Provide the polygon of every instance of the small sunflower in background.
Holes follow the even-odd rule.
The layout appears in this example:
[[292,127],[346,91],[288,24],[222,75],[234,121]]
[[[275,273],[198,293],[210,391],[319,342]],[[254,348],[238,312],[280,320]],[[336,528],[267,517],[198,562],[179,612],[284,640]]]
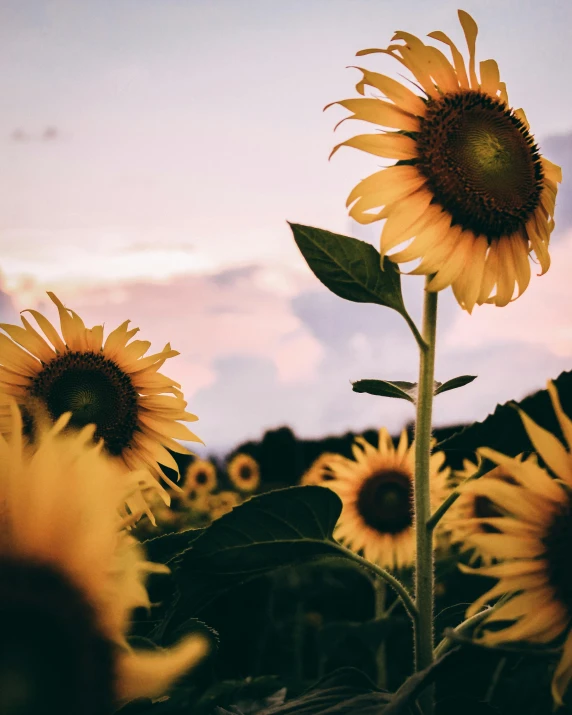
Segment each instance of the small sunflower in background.
[[[66,308],[53,293],[47,293],[59,312],[61,336],[49,320],[38,311],[29,310],[44,335],[37,331],[22,314],[23,327],[0,323],[6,335],[0,335],[0,392],[12,397],[23,407],[32,402],[41,406],[52,422],[68,411],[73,413],[68,425],[74,429],[95,423],[95,439],[102,439],[105,451],[113,458],[119,467],[129,470],[148,468],[154,475],[176,489],[176,485],[164,474],[160,464],[179,472],[178,465],[168,450],[184,454],[191,453],[175,440],[201,441],[181,421],[195,421],[197,417],[185,411],[187,405],[178,383],[158,372],[166,360],[179,354],[167,344],[161,352],[144,357],[150,346],[150,341],[132,340],[139,328],[130,329],[128,320],[110,333],[104,341],[102,324],[88,329],[76,313]],[[130,496],[128,504],[135,513],[143,509],[143,501],[139,492]],[[0,433],[8,434],[11,416],[5,411],[0,413]]]
[[197,493],[208,493],[214,491],[217,486],[217,472],[216,467],[211,461],[199,459],[194,459],[188,466],[185,472],[182,487],[185,494],[187,495],[193,491]]
[[329,465],[334,461],[340,457],[340,455],[328,452],[324,452],[315,459],[308,469],[302,476],[300,480],[300,485],[309,485],[328,486],[328,482],[334,478]]
[[208,495],[208,512],[211,520],[215,520],[230,512],[234,507],[239,505],[242,501],[239,495],[233,491],[226,490],[213,494]]
[[93,426],[63,435],[71,415],[64,414],[30,446],[22,433],[22,419],[15,402],[9,405],[10,437],[0,437],[0,513],[3,519],[0,534],[0,617],[2,624],[2,652],[0,656],[0,711],[5,712],[56,712],[66,715],[105,715],[130,699],[161,696],[177,678],[200,661],[208,649],[204,638],[192,635],[170,650],[134,651],[125,642],[133,609],[151,606],[144,583],[147,574],[169,572],[165,566],[145,561],[143,548],[124,530],[135,521],[136,514],[122,521],[117,511],[126,498],[125,489],[137,490],[142,475],[128,472],[124,480],[118,480],[112,461],[93,440]]
[[[499,533],[498,520],[504,516],[505,512],[486,496],[461,489],[460,495],[443,517],[442,527],[448,531],[452,543],[460,544],[462,550],[471,552],[470,562],[474,562],[479,558],[483,563],[490,564],[495,558],[495,554],[487,548],[487,534]],[[483,480],[499,480],[504,483],[515,484],[514,479],[503,465],[495,467],[479,478]],[[477,465],[465,459],[462,470],[456,473],[457,485],[476,473],[478,469]],[[519,455],[516,460],[529,462],[537,464],[536,455],[532,454],[527,456]]]
[[519,461],[487,448],[478,450],[484,457],[499,465],[511,477],[511,481],[481,478],[463,485],[461,491],[488,499],[493,506],[507,516],[500,518],[487,518],[485,523],[493,522],[498,531],[480,536],[483,547],[503,563],[478,568],[460,567],[467,572],[497,578],[498,582],[469,608],[468,616],[475,614],[489,601],[508,596],[508,600],[495,608],[486,619],[480,641],[489,645],[517,641],[526,641],[543,644],[565,637],[563,652],[551,683],[554,700],[560,705],[572,677],[572,571],[570,567],[572,543],[572,421],[563,411],[554,383],[548,383],[548,391],[566,444],[537,424],[524,413],[520,412],[524,426],[533,445],[546,467],[542,468],[533,460]]
[[352,191],[347,200],[350,216],[363,225],[386,218],[381,235],[381,256],[409,240],[414,242],[388,257],[397,264],[422,259],[412,274],[433,275],[427,290],[439,291],[450,285],[460,306],[470,312],[476,304],[508,305],[518,287],[517,298],[527,288],[530,278],[529,252],[535,251],[543,275],[551,265],[548,250],[558,185],[562,178],[560,168],[541,156],[522,109],[512,110],[495,60],[482,60],[478,79],[475,58],[477,25],[468,12],[458,11],[468,48],[468,67],[453,41],[441,30],[428,34],[451,50],[452,62],[436,47],[426,44],[410,33],[398,31],[387,48],[358,51],[358,56],[374,53],[388,54],[410,72],[421,95],[388,76],[357,67],[363,74],[355,89],[364,96],[366,85],[383,96],[334,101],[352,113],[350,118],[395,130],[357,136],[335,146],[332,154],[344,145],[397,162],[364,179]]
[[[388,569],[399,569],[413,565],[416,543],[413,519],[414,445],[409,445],[406,430],[402,433],[396,449],[387,430],[383,427],[379,432],[379,440],[377,449],[362,437],[356,438],[353,448],[354,460],[339,456],[328,465],[334,478],[326,483],[342,500],[343,508],[334,533],[335,537],[355,552],[362,552],[366,559]],[[444,453],[436,453],[431,456],[430,470],[432,507],[436,508],[448,494],[447,481],[450,469],[444,467]]]
[[255,492],[260,483],[260,468],[258,463],[251,455],[244,453],[238,453],[232,458],[227,467],[227,474],[232,484],[241,492]]

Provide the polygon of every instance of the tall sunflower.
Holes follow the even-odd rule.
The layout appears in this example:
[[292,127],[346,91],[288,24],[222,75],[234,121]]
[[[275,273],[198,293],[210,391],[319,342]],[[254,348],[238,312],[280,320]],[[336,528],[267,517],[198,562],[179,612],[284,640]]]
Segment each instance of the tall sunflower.
[[[37,331],[22,314],[23,327],[5,324],[0,325],[7,335],[0,335],[0,391],[14,398],[21,405],[37,404],[52,422],[69,410],[72,414],[69,425],[77,429],[91,423],[96,425],[95,438],[103,440],[105,450],[122,469],[135,470],[146,466],[158,477],[176,488],[160,468],[160,463],[180,473],[177,464],[167,449],[185,454],[190,452],[175,440],[200,441],[198,437],[178,421],[195,421],[197,417],[185,411],[186,405],[179,384],[158,372],[166,360],[179,354],[167,344],[161,352],[144,357],[150,346],[150,341],[132,340],[139,328],[129,329],[129,320],[110,332],[104,342],[102,324],[87,329],[82,320],[74,311],[67,309],[53,293],[47,293],[59,312],[61,336],[48,319],[38,311],[29,310],[43,334]],[[0,434],[9,432],[10,420],[8,413],[0,410]]]
[[227,473],[230,480],[237,490],[244,492],[252,492],[257,489],[260,483],[260,468],[258,463],[251,455],[244,453],[238,453],[232,458],[227,467]]
[[[379,440],[377,449],[362,437],[356,438],[353,448],[353,460],[339,456],[330,462],[327,468],[333,478],[324,483],[342,499],[343,507],[334,535],[352,550],[363,553],[365,558],[385,568],[398,569],[412,565],[415,557],[415,536],[413,520],[414,448],[408,444],[406,430],[402,433],[396,449],[386,428],[379,430]],[[449,472],[448,468],[443,469],[444,453],[436,453],[431,456],[430,472],[432,501],[435,508],[442,502],[446,494],[446,482]]]
[[518,285],[518,296],[527,288],[530,278],[529,252],[534,250],[544,274],[550,266],[549,246],[558,183],[561,179],[561,169],[540,155],[522,109],[512,110],[495,60],[480,61],[480,80],[475,65],[477,26],[472,17],[460,9],[459,17],[468,46],[468,68],[458,48],[446,34],[438,30],[428,36],[450,47],[452,62],[439,50],[407,32],[397,31],[386,49],[366,49],[356,54],[384,53],[390,56],[411,72],[420,94],[388,76],[357,67],[363,74],[355,89],[363,96],[367,85],[383,95],[335,101],[353,114],[349,117],[394,130],[356,136],[335,146],[332,154],[345,145],[397,162],[361,181],[350,193],[347,203],[351,217],[364,225],[386,218],[381,235],[382,256],[413,237],[413,243],[388,257],[399,264],[421,259],[413,274],[433,275],[427,289],[438,292],[451,284],[458,303],[470,313],[475,304],[508,305]]
[[127,524],[118,517],[118,508],[125,498],[125,489],[135,490],[143,477],[132,472],[119,482],[110,459],[93,440],[92,425],[68,435],[62,434],[72,415],[64,414],[31,446],[23,436],[21,414],[13,401],[9,407],[10,438],[0,437],[0,617],[3,625],[0,661],[0,711],[5,712],[52,712],[91,715],[110,713],[123,702],[138,697],[157,697],[163,693],[177,677],[197,663],[208,650],[202,637],[190,637],[168,651],[134,651],[127,645],[126,637],[133,609],[150,605],[144,582],[147,573],[168,571],[167,567],[145,561],[142,549],[123,528]]
[[[504,596],[511,598],[493,610],[486,620],[481,640],[489,644],[514,641],[547,643],[564,636],[565,640],[562,656],[555,672],[552,684],[553,698],[560,704],[572,677],[572,574],[569,563],[572,544],[572,420],[564,413],[554,383],[548,383],[548,390],[566,445],[521,412],[523,423],[533,445],[546,467],[541,467],[534,460],[518,461],[487,448],[480,449],[482,455],[502,467],[511,478],[511,482],[482,478],[462,486],[463,492],[486,498],[504,516],[482,519],[483,523],[495,526],[495,533],[482,534],[478,539],[483,548],[504,562],[476,569],[464,567],[466,571],[500,579],[496,584],[470,607],[468,615],[476,613],[488,601]],[[493,630],[486,627],[493,623]]]

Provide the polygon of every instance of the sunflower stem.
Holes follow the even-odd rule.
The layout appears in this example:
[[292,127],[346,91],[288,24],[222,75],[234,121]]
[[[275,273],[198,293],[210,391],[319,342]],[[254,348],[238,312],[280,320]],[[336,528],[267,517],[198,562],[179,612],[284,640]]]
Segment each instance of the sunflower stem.
[[354,552],[340,544],[336,543],[337,550],[344,554],[347,559],[354,562],[390,585],[398,595],[402,602],[406,611],[410,617],[415,629],[417,624],[418,614],[417,609],[414,601],[407,589],[400,581],[385,570]]
[[[415,437],[415,465],[414,498],[416,537],[415,601],[419,616],[415,633],[415,668],[418,672],[430,666],[433,661],[433,620],[434,594],[433,533],[429,525],[431,514],[430,491],[430,450],[434,380],[435,347],[437,312],[437,292],[428,291],[427,286],[431,277],[426,278],[423,315],[422,335],[428,349],[420,348],[420,362]],[[425,693],[422,706],[423,712],[429,715],[433,712],[433,695],[431,689]]]
[[407,323],[421,351],[427,351],[429,347],[419,331],[416,324],[406,311],[402,315]]
[[[376,621],[386,618],[386,597],[387,585],[385,581],[376,578],[371,580],[374,591],[375,604],[374,613],[374,617]],[[386,645],[385,636],[377,646],[376,655],[376,666],[377,684],[379,688],[387,689]]]

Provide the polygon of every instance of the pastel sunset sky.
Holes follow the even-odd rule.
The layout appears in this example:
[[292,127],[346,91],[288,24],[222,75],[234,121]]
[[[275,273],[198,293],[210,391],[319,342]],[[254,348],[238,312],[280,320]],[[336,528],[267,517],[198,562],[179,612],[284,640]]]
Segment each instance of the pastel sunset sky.
[[[357,131],[344,123],[334,136],[333,127],[345,114],[340,107],[321,112],[329,102],[353,96],[359,73],[348,66],[361,64],[398,78],[399,68],[387,57],[354,58],[360,48],[386,46],[397,28],[421,35],[440,28],[465,48],[454,2],[414,0],[3,0],[0,7],[0,168],[1,320],[17,323],[19,310],[39,306],[54,316],[44,291],[52,290],[89,323],[112,327],[129,318],[159,350],[168,340],[181,354],[163,369],[182,384],[207,451],[224,450],[246,439],[258,439],[265,429],[287,424],[307,438],[385,424],[395,431],[413,416],[410,404],[352,394],[349,380],[368,377],[415,380],[417,348],[400,316],[377,307],[349,304],[331,295],[309,272],[293,241],[286,221],[308,224],[378,242],[380,226],[359,227],[348,219],[344,201],[354,184],[379,166],[375,159],[346,149],[327,162],[332,146]],[[566,172],[559,196],[550,272],[533,280],[524,296],[503,310],[484,305],[469,316],[459,309],[449,292],[442,293],[437,366],[440,381],[465,373],[480,375],[472,385],[439,397],[434,408],[437,425],[484,418],[500,402],[521,398],[564,370],[572,369],[572,179],[572,95],[570,88],[572,4],[566,0],[467,0],[463,6],[479,22],[478,59],[496,58],[513,107],[523,107],[542,151]],[[405,277],[404,294],[414,316],[419,316],[423,280]]]

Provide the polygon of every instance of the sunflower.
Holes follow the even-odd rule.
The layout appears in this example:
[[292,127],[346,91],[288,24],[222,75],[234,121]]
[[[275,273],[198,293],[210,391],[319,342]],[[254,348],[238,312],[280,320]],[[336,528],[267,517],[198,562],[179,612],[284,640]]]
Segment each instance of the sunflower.
[[[110,713],[122,702],[140,697],[158,697],[179,676],[199,661],[208,650],[202,637],[191,636],[169,651],[132,651],[126,640],[132,610],[151,606],[144,583],[147,573],[168,571],[167,567],[145,561],[142,549],[124,529],[135,519],[121,520],[117,512],[125,497],[125,488],[133,490],[150,475],[131,473],[119,482],[112,460],[93,441],[93,425],[67,435],[62,434],[72,415],[64,414],[30,446],[22,432],[22,417],[14,401],[9,406],[10,438],[0,437],[0,615],[3,626],[0,662],[0,703],[2,712],[49,712],[96,714]],[[16,682],[20,687],[5,687]]]
[[[462,486],[463,491],[486,499],[505,516],[488,518],[481,520],[497,530],[493,533],[485,533],[471,537],[486,550],[504,562],[475,569],[461,567],[466,571],[500,579],[496,584],[470,607],[468,615],[476,613],[488,601],[503,596],[510,598],[492,611],[486,620],[481,640],[488,644],[516,641],[547,643],[561,637],[565,638],[562,656],[554,675],[552,686],[554,699],[560,704],[572,676],[572,579],[570,567],[570,555],[572,548],[572,421],[564,413],[554,384],[549,382],[548,390],[566,446],[559,439],[537,424],[524,413],[520,413],[525,428],[534,447],[546,468],[541,467],[534,460],[518,461],[487,448],[479,449],[482,455],[502,467],[511,478],[511,482],[482,478]],[[492,622],[494,630],[486,628]]]
[[[443,517],[442,527],[448,531],[452,542],[460,544],[463,551],[471,551],[471,562],[479,559],[484,563],[489,564],[494,560],[495,554],[487,551],[483,542],[479,539],[480,535],[492,533],[499,533],[499,529],[487,520],[503,516],[505,512],[501,510],[489,499],[485,496],[461,489],[460,495]],[[481,480],[498,480],[511,484],[515,483],[513,478],[504,466],[500,465],[491,470],[481,477]],[[457,486],[477,472],[478,466],[465,459],[462,470],[456,473]],[[537,463],[536,455],[532,454],[526,457],[526,462]],[[524,455],[520,455],[516,458],[519,462],[524,459]],[[474,537],[478,537],[476,543]]]
[[[129,343],[139,328],[128,329],[128,320],[110,333],[104,341],[102,324],[88,329],[76,313],[66,308],[52,292],[47,294],[58,309],[62,338],[43,314],[33,310],[25,311],[33,316],[44,335],[40,334],[22,314],[23,327],[0,323],[7,336],[0,334],[0,391],[14,398],[22,407],[33,403],[40,406],[52,422],[69,410],[72,414],[69,426],[77,429],[91,423],[96,425],[94,437],[103,440],[105,450],[122,469],[135,470],[144,467],[176,489],[176,485],[161,470],[160,463],[179,473],[178,465],[167,449],[180,453],[190,453],[175,440],[201,441],[178,420],[195,421],[197,417],[185,411],[186,405],[178,383],[158,372],[164,361],[179,354],[167,344],[161,352],[144,357],[150,346],[149,341],[135,340]],[[6,434],[10,424],[9,414],[0,411],[0,433]],[[137,512],[142,505],[132,501],[130,505]]]
[[217,475],[215,465],[209,461],[200,459],[196,459],[190,463],[185,472],[183,487],[184,492],[188,495],[191,491],[202,492],[211,492],[217,487]]
[[256,490],[260,483],[260,468],[258,463],[251,455],[244,453],[238,453],[232,458],[227,467],[228,476],[233,485],[241,492],[252,492]]
[[228,490],[209,495],[208,500],[208,512],[211,519],[216,520],[232,510],[233,508],[241,503],[241,497],[235,492]]
[[328,486],[328,482],[332,480],[333,476],[329,465],[334,461],[340,457],[340,455],[328,452],[324,452],[316,458],[309,468],[302,476],[300,480],[300,485],[313,485]]
[[[386,428],[379,430],[378,449],[361,437],[357,437],[353,446],[354,460],[339,456],[328,465],[334,478],[326,483],[342,499],[343,507],[334,535],[352,550],[362,552],[365,558],[385,568],[398,569],[412,565],[415,555],[415,536],[413,520],[414,446],[409,446],[406,431],[402,433],[396,449]],[[444,459],[443,452],[431,455],[430,471],[432,504],[435,508],[442,502],[446,494],[445,483],[449,473],[449,469],[443,469]]]
[[355,89],[363,96],[368,85],[384,97],[362,97],[335,102],[351,112],[351,118],[396,130],[356,136],[335,146],[332,154],[344,145],[398,162],[362,180],[349,195],[350,216],[364,225],[386,218],[381,235],[381,256],[412,238],[414,242],[388,257],[397,264],[422,259],[412,273],[433,276],[427,290],[438,291],[451,285],[458,303],[470,313],[475,304],[491,303],[504,307],[513,297],[516,282],[520,296],[530,281],[529,252],[534,249],[544,275],[550,264],[548,245],[553,222],[557,185],[561,180],[561,169],[540,155],[522,108],[514,111],[509,104],[505,83],[501,82],[497,63],[493,60],[480,61],[480,81],[475,68],[477,25],[470,15],[460,9],[459,18],[467,41],[469,58],[468,69],[458,47],[440,30],[428,36],[450,47],[452,64],[438,48],[426,44],[410,33],[397,31],[386,49],[367,49],[356,54],[384,53],[390,56],[410,71],[421,94],[387,76],[358,67],[363,74]]

